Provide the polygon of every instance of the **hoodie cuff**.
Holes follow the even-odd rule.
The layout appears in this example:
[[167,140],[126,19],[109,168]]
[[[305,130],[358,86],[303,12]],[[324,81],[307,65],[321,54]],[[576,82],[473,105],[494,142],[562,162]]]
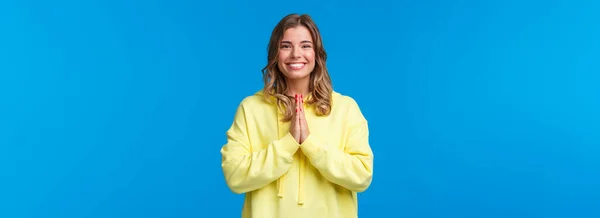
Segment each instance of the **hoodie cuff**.
[[279,142],[280,146],[285,153],[286,151],[286,155],[292,157],[300,146],[300,145],[289,132],[281,138],[280,137]]
[[321,144],[321,142],[318,137],[313,134],[315,133],[310,133],[301,145],[300,147],[303,153],[312,161],[316,161],[320,159],[324,154],[326,147]]

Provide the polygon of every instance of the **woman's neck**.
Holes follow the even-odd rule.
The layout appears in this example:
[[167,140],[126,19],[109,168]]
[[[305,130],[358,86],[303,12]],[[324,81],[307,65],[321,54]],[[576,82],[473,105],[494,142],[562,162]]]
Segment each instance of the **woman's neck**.
[[307,77],[306,79],[294,80],[288,80],[287,82],[288,90],[286,94],[286,95],[291,96],[293,96],[297,94],[300,94],[305,97],[309,95],[309,80]]

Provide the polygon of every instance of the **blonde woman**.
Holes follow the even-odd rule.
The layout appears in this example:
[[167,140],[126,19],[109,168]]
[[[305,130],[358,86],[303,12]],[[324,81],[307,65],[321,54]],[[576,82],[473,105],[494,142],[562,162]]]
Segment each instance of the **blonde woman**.
[[222,168],[227,185],[235,193],[246,193],[242,211],[242,218],[339,218],[358,217],[358,202],[356,193],[365,191],[371,184],[373,172],[373,154],[369,144],[369,132],[367,122],[355,100],[332,90],[332,86],[326,65],[326,54],[318,28],[309,15],[290,14],[284,17],[274,28],[268,47],[268,64],[263,70],[264,88],[256,93],[243,99],[236,112],[233,123],[227,133],[227,143],[221,148],[222,160]]

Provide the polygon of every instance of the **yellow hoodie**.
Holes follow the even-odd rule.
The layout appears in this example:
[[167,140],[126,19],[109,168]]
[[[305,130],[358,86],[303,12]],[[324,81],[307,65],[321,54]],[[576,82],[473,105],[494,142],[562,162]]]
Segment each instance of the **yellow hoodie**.
[[317,116],[313,107],[305,105],[305,116],[311,133],[302,144],[298,144],[289,131],[290,122],[281,122],[282,114],[275,104],[270,104],[263,100],[262,90],[242,100],[237,109],[233,123],[227,133],[227,143],[221,148],[223,173],[227,184],[232,191],[239,194],[246,193],[242,211],[242,218],[352,218],[358,216],[358,205],[356,193],[365,191],[372,181],[373,167],[373,154],[369,144],[367,122],[354,99],[334,92],[332,96],[332,110],[330,116]]

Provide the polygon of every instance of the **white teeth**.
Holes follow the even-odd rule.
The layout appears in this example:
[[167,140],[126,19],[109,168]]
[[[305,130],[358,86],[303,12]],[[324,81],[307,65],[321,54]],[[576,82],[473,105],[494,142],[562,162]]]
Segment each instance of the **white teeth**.
[[303,68],[305,64],[303,63],[296,63],[292,64],[289,64],[289,66],[293,69],[299,69]]

